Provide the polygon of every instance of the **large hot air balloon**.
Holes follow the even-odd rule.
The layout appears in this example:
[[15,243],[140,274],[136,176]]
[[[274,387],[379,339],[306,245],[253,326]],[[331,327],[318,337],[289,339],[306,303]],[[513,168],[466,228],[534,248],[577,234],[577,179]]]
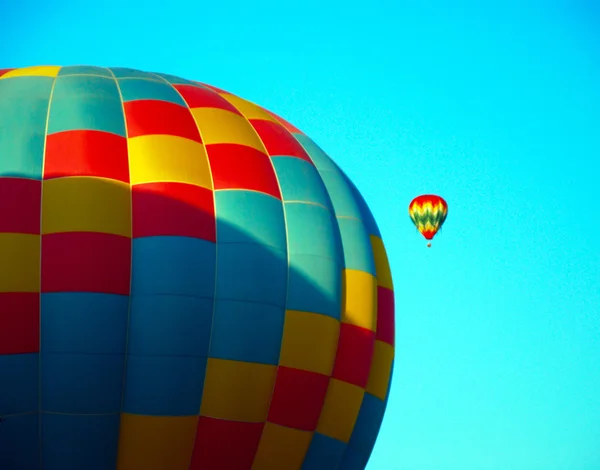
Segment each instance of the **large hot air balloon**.
[[263,108],[217,88],[168,75],[120,68],[42,66],[0,71],[0,469],[10,470],[363,470],[371,454],[386,406],[394,356],[394,296],[390,270],[380,232],[362,196],[338,166],[303,132]]
[[[428,241],[432,240],[443,224],[447,216],[448,208],[446,201],[442,197],[435,195],[422,195],[413,199],[409,205],[409,216],[418,230]],[[428,243],[427,247],[431,247],[431,243]]]

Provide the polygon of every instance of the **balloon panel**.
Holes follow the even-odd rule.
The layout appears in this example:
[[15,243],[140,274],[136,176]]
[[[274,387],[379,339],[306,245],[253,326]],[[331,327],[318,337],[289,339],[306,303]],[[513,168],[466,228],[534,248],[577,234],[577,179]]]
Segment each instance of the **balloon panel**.
[[308,136],[271,112],[220,89],[173,76],[120,68],[42,66],[0,71],[0,424],[0,469],[125,470],[254,469],[340,470],[366,467],[386,408],[394,356],[394,293],[386,251],[377,226],[361,194],[343,172]]

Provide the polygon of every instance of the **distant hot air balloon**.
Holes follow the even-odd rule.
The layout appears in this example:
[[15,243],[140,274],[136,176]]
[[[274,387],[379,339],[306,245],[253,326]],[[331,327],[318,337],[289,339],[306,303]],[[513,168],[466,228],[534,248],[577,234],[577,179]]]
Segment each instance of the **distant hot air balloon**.
[[[409,214],[411,219],[421,234],[428,240],[432,240],[438,231],[442,226],[447,216],[448,208],[446,201],[442,197],[435,195],[422,195],[413,199],[409,206]],[[431,247],[431,243],[428,243],[427,247]]]
[[122,68],[42,66],[0,71],[0,470],[363,470],[367,465],[386,409],[394,357],[394,291],[387,255],[377,224],[360,193],[340,168],[303,132],[259,106],[217,88],[169,75]]

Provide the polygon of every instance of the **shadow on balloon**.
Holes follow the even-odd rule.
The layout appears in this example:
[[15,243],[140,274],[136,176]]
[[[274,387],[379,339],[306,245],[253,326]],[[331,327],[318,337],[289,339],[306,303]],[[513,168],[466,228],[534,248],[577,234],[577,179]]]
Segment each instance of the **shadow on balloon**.
[[[261,388],[253,382],[264,380],[264,368],[240,367],[244,363],[278,366],[287,311],[318,312],[338,319],[341,313],[343,253],[334,217],[323,207],[299,202],[286,203],[286,213],[280,200],[258,192],[236,190],[215,192],[216,220],[212,211],[213,193],[202,188],[194,190],[175,184],[137,185],[132,197],[132,216],[123,217],[123,207],[107,207],[103,201],[90,199],[84,215],[62,214],[63,223],[71,226],[119,229],[124,220],[132,220],[133,238],[78,229],[76,233],[57,233],[42,236],[41,295],[33,293],[39,300],[39,349],[26,346],[29,333],[15,325],[14,342],[16,350],[0,356],[0,467],[4,470],[97,470],[116,469],[119,445],[151,449],[162,444],[135,435],[151,435],[153,427],[165,426],[154,433],[167,439],[176,424],[158,424],[147,418],[121,420],[122,412],[129,415],[179,417],[222,414],[266,420],[271,391],[255,405],[246,400],[217,400],[213,395],[222,374],[238,390]],[[197,440],[192,461],[200,462],[210,452],[235,453],[236,445],[251,457],[257,448],[263,424],[257,424],[254,432],[219,434],[217,427],[201,434],[205,442]],[[370,437],[343,449],[327,468],[335,469],[349,451],[366,464],[383,415],[383,405],[372,421]],[[105,193],[124,191],[123,187],[105,181]],[[313,347],[309,330],[300,339],[307,350]],[[28,315],[16,307],[13,313],[16,317]],[[251,468],[251,459],[238,468]],[[226,402],[227,410],[216,408]],[[205,399],[210,385],[210,400]]]

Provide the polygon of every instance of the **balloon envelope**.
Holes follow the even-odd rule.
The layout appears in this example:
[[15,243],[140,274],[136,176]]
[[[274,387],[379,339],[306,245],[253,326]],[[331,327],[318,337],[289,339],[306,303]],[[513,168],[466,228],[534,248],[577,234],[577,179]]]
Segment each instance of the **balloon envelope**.
[[448,208],[446,201],[442,197],[435,195],[422,195],[413,199],[409,205],[409,216],[419,231],[427,240],[431,240],[442,226],[447,216]]
[[341,169],[303,132],[263,108],[214,87],[168,75],[120,68],[42,66],[0,71],[0,469],[5,470],[260,470],[363,469],[370,457],[386,406],[394,356],[394,296],[390,269],[380,232],[363,198]]

